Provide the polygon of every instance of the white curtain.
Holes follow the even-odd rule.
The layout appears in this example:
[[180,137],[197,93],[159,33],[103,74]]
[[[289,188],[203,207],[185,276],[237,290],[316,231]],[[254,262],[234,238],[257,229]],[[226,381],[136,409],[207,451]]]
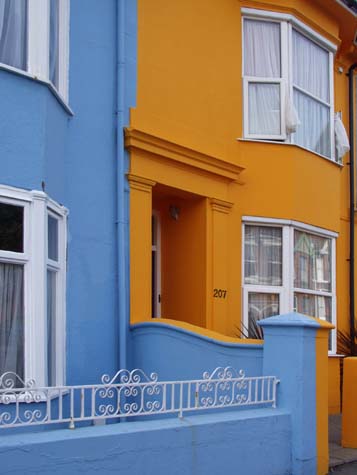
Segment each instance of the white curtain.
[[244,20],[244,74],[247,76],[267,78],[281,78],[281,63],[280,40],[280,23],[251,20]]
[[0,62],[26,71],[26,45],[27,23],[27,0],[0,0]]
[[271,80],[268,82],[259,82],[249,81],[248,90],[249,124],[249,133],[260,135],[281,135],[280,118],[281,110],[280,87],[280,81],[274,82],[272,80],[281,78],[280,23],[250,20],[244,20],[244,75],[253,78],[266,78]]
[[281,135],[281,122],[280,99],[280,84],[260,83],[255,83],[251,82],[248,87],[249,113],[249,134],[266,135]]
[[282,286],[282,229],[273,227],[261,226],[252,226],[246,225],[245,228],[245,284]]
[[58,67],[59,45],[59,7],[58,0],[50,0],[50,46],[49,50],[50,58],[49,57],[50,81],[58,88]]
[[23,378],[24,374],[24,337],[23,333],[24,327],[23,277],[23,266],[21,265],[0,263],[0,375],[6,372],[14,372]]
[[262,319],[279,314],[279,294],[257,293],[249,292],[248,299],[248,337],[254,337],[257,333],[257,329],[256,331],[257,323],[256,322]]
[[335,123],[335,141],[337,158],[340,163],[342,158],[350,149],[350,145],[347,133],[343,123],[341,119],[338,114],[335,114],[334,125]]
[[325,50],[293,29],[293,70],[294,102],[301,124],[297,129],[295,137],[295,142],[300,145],[310,149],[325,156],[330,157],[331,153],[330,128],[330,89],[329,66],[329,53]]

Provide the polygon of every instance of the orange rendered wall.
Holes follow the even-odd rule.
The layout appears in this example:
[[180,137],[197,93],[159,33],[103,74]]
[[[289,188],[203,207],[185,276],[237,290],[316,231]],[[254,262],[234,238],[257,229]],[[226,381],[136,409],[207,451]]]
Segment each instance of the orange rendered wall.
[[[293,145],[242,141],[242,95],[241,6],[290,12],[338,46],[350,28],[348,15],[334,1],[288,0],[241,1],[235,0],[182,0],[178,1],[156,0],[138,0],[138,90],[137,107],[131,111],[131,127],[245,168],[240,183],[229,184],[227,200],[234,204],[227,218],[227,249],[222,250],[222,260],[228,254],[226,279],[227,295],[226,306],[219,321],[211,322],[210,327],[231,336],[236,335],[235,327],[240,324],[242,306],[241,255],[242,240],[241,229],[243,215],[292,219],[337,232],[337,315],[339,327],[348,331],[348,260],[349,256],[348,239],[348,156],[344,157],[345,167],[340,166],[315,154]],[[182,299],[183,276],[177,277],[176,281],[168,279],[166,283],[169,293],[178,285],[177,301],[172,296],[169,304],[163,304],[163,317],[177,318],[202,325],[205,319],[200,309],[204,289],[190,293],[189,307],[196,310],[187,317],[186,304]],[[338,50],[334,69],[335,111],[341,111],[344,124],[348,127],[348,80],[346,73],[351,60]],[[154,154],[149,161],[133,160],[131,166],[147,177],[163,183],[172,181],[182,171],[173,167],[165,173]],[[186,181],[183,176],[174,185],[198,193],[203,197],[214,197],[220,189],[210,177],[200,189],[200,182],[193,177]],[[212,299],[214,276],[210,279],[209,272],[215,272],[208,259],[202,281],[206,283],[205,312],[209,323],[211,310],[216,303]],[[182,266],[184,255],[179,251],[180,259],[170,250],[164,259],[172,265]],[[338,384],[334,363],[331,363],[330,386]],[[193,218],[187,225],[193,226],[187,236],[199,231]],[[186,273],[187,280],[192,278]]]

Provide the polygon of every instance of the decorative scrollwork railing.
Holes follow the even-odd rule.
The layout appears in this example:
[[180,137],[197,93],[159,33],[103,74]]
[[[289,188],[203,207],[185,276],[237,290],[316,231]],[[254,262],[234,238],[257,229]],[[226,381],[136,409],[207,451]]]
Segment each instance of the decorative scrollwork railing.
[[179,417],[197,411],[218,409],[242,406],[267,406],[276,407],[277,385],[279,381],[274,376],[246,377],[242,370],[238,371],[230,367],[218,367],[212,373],[204,372],[202,379],[181,381],[159,381],[157,374],[153,373],[148,376],[140,369],[118,371],[114,377],[104,374],[99,385],[38,387],[34,380],[25,381],[14,373],[5,373],[0,378],[0,428],[65,423],[69,423],[70,428],[74,428],[75,423],[83,421],[97,421],[109,419],[148,416],[168,414],[178,414]]

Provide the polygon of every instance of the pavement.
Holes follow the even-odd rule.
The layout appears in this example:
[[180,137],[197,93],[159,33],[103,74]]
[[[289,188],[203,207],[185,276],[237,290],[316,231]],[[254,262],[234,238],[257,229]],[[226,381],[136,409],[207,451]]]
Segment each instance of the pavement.
[[329,467],[330,469],[329,474],[353,475],[357,475],[357,449],[345,448],[341,447],[341,414],[329,416],[329,442],[330,460]]
[[336,474],[345,475],[356,475],[357,473],[357,462],[353,463],[350,463],[338,466],[332,469],[329,473],[329,475],[338,475]]

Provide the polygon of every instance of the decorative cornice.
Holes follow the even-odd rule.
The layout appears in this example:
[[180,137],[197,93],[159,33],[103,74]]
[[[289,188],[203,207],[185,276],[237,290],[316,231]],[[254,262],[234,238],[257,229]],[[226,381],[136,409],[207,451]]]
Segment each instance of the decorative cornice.
[[136,175],[131,174],[127,174],[127,178],[129,182],[131,190],[132,189],[134,189],[150,193],[152,189],[153,186],[155,186],[156,182]]
[[212,210],[226,214],[229,214],[233,206],[233,204],[234,203],[216,199],[211,197],[210,202]]
[[214,174],[228,181],[237,181],[240,174],[245,168],[228,162],[220,158],[209,155],[203,153],[164,139],[133,128],[127,128],[125,131],[125,147],[130,150],[136,149],[141,150],[178,162],[182,164]]

